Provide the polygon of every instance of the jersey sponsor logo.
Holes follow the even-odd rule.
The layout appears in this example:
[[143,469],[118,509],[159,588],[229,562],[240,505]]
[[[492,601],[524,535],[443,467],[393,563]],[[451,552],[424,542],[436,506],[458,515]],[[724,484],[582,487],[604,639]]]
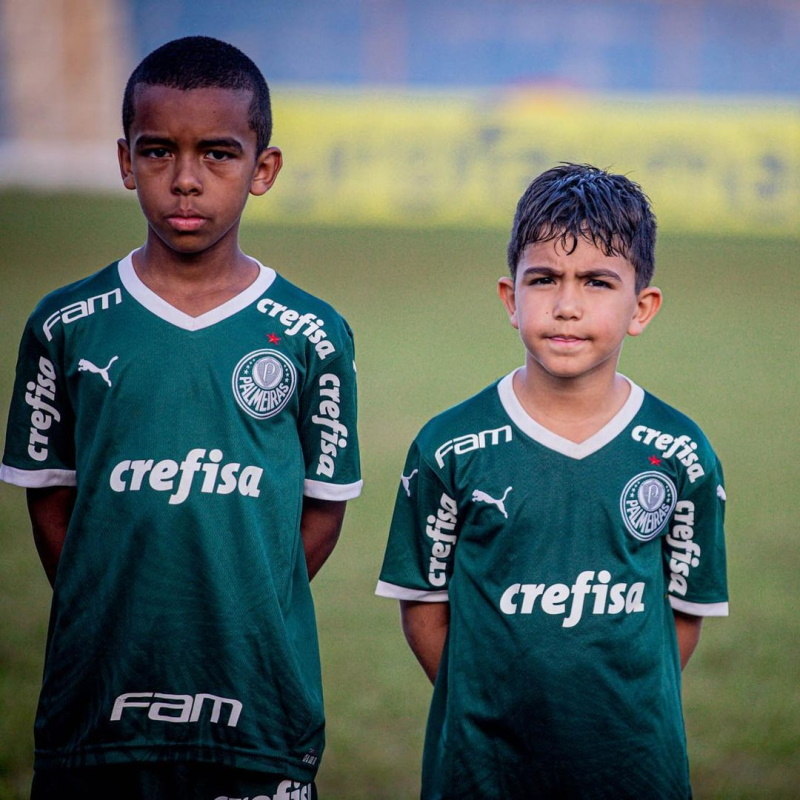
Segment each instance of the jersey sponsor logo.
[[59,309],[46,318],[42,326],[43,333],[48,341],[52,341],[52,330],[56,324],[60,323],[66,325],[70,324],[82,318],[92,315],[98,311],[106,310],[110,308],[112,304],[119,305],[122,301],[121,289],[117,288],[109,292],[91,297],[86,300],[77,301]]
[[677,492],[675,486],[668,476],[656,471],[648,471],[637,475],[628,482],[622,492],[620,499],[620,510],[626,527],[633,536],[641,541],[648,541],[656,537],[666,526],[677,502]]
[[318,413],[311,417],[311,421],[320,428],[320,454],[315,473],[333,479],[335,468],[335,460],[339,454],[339,450],[347,447],[348,428],[339,420],[340,414],[340,380],[337,375],[330,373],[321,376],[318,383],[319,387],[320,401]]
[[319,358],[323,360],[336,352],[334,345],[328,338],[327,333],[324,329],[325,321],[311,313],[301,313],[269,298],[262,298],[256,305],[257,310],[275,319],[283,325],[287,336],[293,336],[299,333],[306,338],[313,345]]
[[120,721],[124,715],[141,714],[143,709],[147,709],[147,716],[150,720],[180,724],[196,723],[203,719],[215,724],[224,724],[229,727],[237,727],[243,706],[239,700],[203,693],[193,695],[146,692],[133,692],[120,695],[115,700],[110,717],[110,721]]
[[266,419],[276,415],[287,405],[296,387],[297,375],[294,365],[285,355],[275,350],[265,349],[250,352],[240,360],[234,370],[232,378],[232,390],[237,403],[246,413],[257,419]]
[[434,453],[437,464],[441,469],[444,465],[444,456],[451,452],[455,455],[460,455],[474,450],[509,442],[512,440],[512,432],[510,424],[496,429],[482,431],[476,434],[468,434],[456,437],[441,444]]
[[26,384],[26,391],[24,398],[27,405],[31,407],[31,425],[29,431],[28,455],[35,461],[41,462],[47,459],[49,452],[49,436],[43,431],[49,431],[53,422],[61,422],[60,412],[51,403],[55,403],[56,393],[56,373],[53,363],[42,355],[39,360],[36,378]]
[[644,599],[645,585],[642,581],[631,584],[621,583],[611,584],[612,576],[607,570],[594,571],[588,570],[580,573],[572,585],[557,583],[549,585],[541,583],[513,583],[503,593],[499,602],[500,611],[507,615],[531,615],[537,609],[545,614],[564,617],[561,626],[567,628],[577,626],[591,602],[591,615],[604,615],[641,613],[645,610]]
[[252,796],[238,797],[223,795],[219,796],[213,800],[309,800],[313,797],[312,790],[312,784],[304,784],[289,780],[283,780],[277,787],[275,794],[260,794]]
[[700,547],[694,540],[694,531],[695,509],[693,502],[684,500],[677,503],[676,510],[670,532],[666,537],[666,544],[670,548],[669,559],[670,579],[668,592],[685,596],[688,589],[688,578],[693,568],[699,566],[702,552]]
[[123,460],[114,466],[109,477],[110,488],[118,493],[140,491],[145,485],[157,492],[170,492],[169,504],[181,504],[188,498],[194,486],[195,475],[201,473],[200,493],[230,494],[236,491],[243,496],[257,497],[261,494],[259,486],[264,470],[256,466],[243,466],[239,463],[222,464],[223,452],[218,449],[210,449],[196,448],[191,450],[181,462],[170,459],[165,459],[157,462],[152,459]]
[[686,467],[687,477],[692,484],[705,474],[696,451],[698,446],[690,437],[684,434],[676,436],[642,425],[632,428],[631,435],[635,441],[654,447],[662,453],[664,458],[676,457],[681,464]]
[[87,372],[100,375],[110,388],[112,385],[108,371],[114,363],[120,357],[116,356],[113,356],[105,367],[99,367],[87,359],[80,359],[78,363],[78,371],[87,371]]
[[442,493],[437,511],[427,517],[425,531],[427,536],[433,541],[429,563],[428,581],[432,586],[441,587],[446,583],[446,577],[447,561],[451,556],[457,538],[454,532],[458,518],[458,509],[456,501],[450,497],[446,493]]
[[495,506],[506,519],[508,519],[508,514],[505,505],[505,499],[514,487],[508,486],[500,499],[494,498],[484,491],[477,489],[473,491],[471,498],[472,502],[480,502]]
[[410,485],[411,481],[418,472],[418,469],[415,468],[408,476],[401,474],[401,483],[405,492],[406,492],[407,497],[411,498],[411,489]]

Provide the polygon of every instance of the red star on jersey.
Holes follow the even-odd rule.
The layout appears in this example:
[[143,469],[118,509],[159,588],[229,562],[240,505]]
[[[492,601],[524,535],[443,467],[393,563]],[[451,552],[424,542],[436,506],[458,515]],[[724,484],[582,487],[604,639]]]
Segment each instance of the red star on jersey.
[[267,336],[268,340],[270,344],[276,344],[280,342],[281,339],[282,338],[273,333],[269,333]]
[[656,465],[660,465],[662,460],[658,457],[654,455],[650,455],[648,461],[649,459],[650,464],[656,466]]

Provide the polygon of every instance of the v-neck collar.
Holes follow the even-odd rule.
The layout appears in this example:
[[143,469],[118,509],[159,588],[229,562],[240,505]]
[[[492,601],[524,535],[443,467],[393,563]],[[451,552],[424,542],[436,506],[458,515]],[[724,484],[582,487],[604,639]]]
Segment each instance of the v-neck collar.
[[171,305],[143,283],[136,273],[132,261],[132,252],[119,262],[118,271],[123,286],[136,301],[153,314],[176,327],[189,331],[201,330],[224,320],[250,305],[268,289],[277,276],[274,270],[253,259],[259,268],[259,274],[254,282],[241,292],[222,304],[196,317],[187,314]]
[[497,389],[502,406],[508,415],[521,431],[538,443],[562,455],[579,460],[595,453],[615,438],[627,427],[641,407],[644,397],[644,390],[625,377],[630,385],[630,394],[622,407],[612,419],[598,431],[583,442],[577,443],[553,433],[529,416],[518,399],[513,388],[513,376],[516,370],[500,380]]

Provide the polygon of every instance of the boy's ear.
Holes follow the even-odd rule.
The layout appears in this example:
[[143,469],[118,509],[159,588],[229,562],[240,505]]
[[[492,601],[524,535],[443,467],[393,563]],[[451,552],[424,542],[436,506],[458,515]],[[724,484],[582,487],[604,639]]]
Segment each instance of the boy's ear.
[[282,154],[280,149],[276,147],[268,147],[259,154],[256,160],[256,164],[250,188],[250,193],[255,196],[260,196],[265,194],[272,186],[282,166]]
[[632,336],[636,336],[642,333],[647,326],[657,313],[661,306],[663,297],[661,290],[655,287],[647,287],[638,293],[636,309],[628,328],[627,333]]
[[136,187],[132,169],[132,163],[129,144],[123,137],[117,141],[118,151],[118,158],[121,176],[125,187],[130,190],[135,190]]
[[511,325],[515,328],[518,328],[518,324],[516,304],[514,279],[504,276],[499,279],[497,288],[499,296],[508,314]]

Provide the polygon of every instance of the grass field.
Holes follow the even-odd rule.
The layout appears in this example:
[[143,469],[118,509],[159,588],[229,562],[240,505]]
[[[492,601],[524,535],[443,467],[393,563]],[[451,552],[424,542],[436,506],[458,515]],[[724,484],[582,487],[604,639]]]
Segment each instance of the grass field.
[[[621,368],[638,382],[694,417],[709,434],[726,467],[732,617],[708,622],[698,652],[685,673],[685,703],[696,797],[702,800],[786,799],[800,797],[800,625],[797,611],[800,556],[797,501],[800,472],[797,445],[800,318],[797,310],[800,240],[664,236],[659,243],[656,283],[666,292],[666,306],[644,336],[627,344]],[[397,481],[407,445],[422,421],[510,370],[521,360],[521,348],[494,295],[495,280],[504,270],[505,230],[402,230],[244,227],[244,248],[294,281],[333,302],[355,329],[359,367],[363,464],[366,481],[363,497],[350,505],[340,546],[314,584],[323,653],[328,720],[328,747],[318,783],[324,800],[409,800],[416,796],[420,749],[430,688],[400,635],[395,603],[372,597]],[[136,204],[125,199],[0,193],[2,301],[0,320],[0,415],[6,412],[19,335],[29,310],[45,291],[93,271],[138,245],[144,229]],[[24,797],[30,777],[33,715],[37,695],[50,594],[30,539],[21,489],[1,486],[0,503],[0,800]]]

